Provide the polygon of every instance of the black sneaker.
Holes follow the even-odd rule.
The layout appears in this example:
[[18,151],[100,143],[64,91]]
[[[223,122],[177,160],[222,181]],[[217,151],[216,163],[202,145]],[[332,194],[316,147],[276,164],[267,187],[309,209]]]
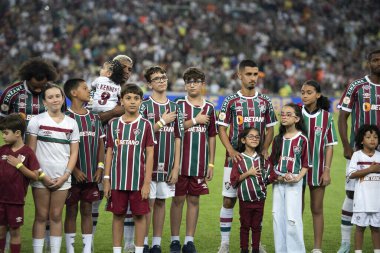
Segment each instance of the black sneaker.
[[193,242],[189,241],[188,243],[187,241],[187,244],[183,246],[182,251],[182,253],[197,253],[195,246]]
[[150,253],[161,253],[162,251],[161,252],[161,247],[159,245],[155,245],[150,249]]
[[150,245],[144,245],[143,253],[150,253],[149,246]]
[[179,241],[177,240],[175,240],[171,242],[170,247],[170,253],[181,253],[181,245]]

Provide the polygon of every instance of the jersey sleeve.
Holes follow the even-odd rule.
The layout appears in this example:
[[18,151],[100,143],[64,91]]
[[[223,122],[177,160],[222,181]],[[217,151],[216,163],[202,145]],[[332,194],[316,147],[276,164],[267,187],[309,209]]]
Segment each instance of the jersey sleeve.
[[33,136],[37,136],[38,135],[39,127],[38,121],[37,118],[39,117],[33,117],[29,122],[28,124],[26,133]]
[[149,146],[153,146],[157,143],[155,139],[155,136],[152,125],[151,124],[148,120],[146,123],[146,144],[147,148]]
[[223,103],[218,118],[217,124],[220,125],[227,127],[229,126],[232,120],[232,113],[230,99],[226,98]]
[[358,164],[357,166],[358,160],[358,152],[354,152],[351,158],[346,174],[347,177],[351,176],[350,175],[358,170]]
[[92,90],[96,90],[97,86],[99,82],[99,78],[96,78],[91,84],[91,88]]
[[305,136],[303,143],[302,141],[302,149],[301,160],[302,168],[305,168],[310,169],[312,166],[310,154],[309,143],[308,145],[308,140]]
[[217,135],[218,133],[216,123],[217,125],[217,122],[215,110],[213,106],[212,109],[210,111],[210,122],[208,128],[208,135],[209,137],[213,137]]
[[237,188],[238,184],[239,186],[239,182],[240,174],[238,169],[239,167],[239,163],[237,162],[233,162],[233,164],[230,176],[230,180],[232,187]]
[[266,123],[266,127],[271,127],[277,124],[278,121],[277,120],[273,106],[270,100],[268,100],[267,103],[267,108],[265,116]]
[[79,142],[80,138],[79,133],[79,128],[75,120],[72,119],[74,123],[73,124],[72,129],[73,131],[70,138],[70,143],[74,143]]
[[357,92],[357,90],[354,83],[351,83],[351,84],[347,86],[337,106],[337,108],[344,111],[351,112],[356,100]]
[[7,91],[3,91],[5,92],[1,94],[0,99],[0,116],[2,116],[4,117],[8,115],[12,108],[11,108],[12,106],[11,99],[6,99],[8,92]]
[[27,164],[25,164],[28,169],[32,171],[38,170],[40,167],[39,163],[35,154],[32,149],[29,149],[29,155]]
[[141,116],[145,119],[148,119],[147,114],[147,108],[144,102],[140,105],[139,110],[139,112]]
[[97,129],[99,134],[99,138],[104,138],[106,137],[105,132],[103,127],[99,116],[97,115],[95,115],[95,121],[96,119],[98,129]]
[[107,131],[107,135],[106,142],[107,148],[113,148],[114,146],[114,140],[113,136],[112,132],[113,133],[115,129],[113,129],[112,124],[111,125],[112,121],[112,119],[108,124],[107,129],[108,127]]
[[333,117],[330,113],[329,117],[330,119],[329,121],[330,123],[328,127],[329,127],[327,131],[327,137],[326,146],[335,145],[339,144],[338,143],[338,140],[334,123]]

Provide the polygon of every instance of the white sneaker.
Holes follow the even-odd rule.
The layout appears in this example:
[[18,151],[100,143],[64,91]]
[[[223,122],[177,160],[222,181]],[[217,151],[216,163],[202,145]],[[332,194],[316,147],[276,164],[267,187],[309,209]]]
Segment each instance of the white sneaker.
[[349,253],[350,251],[350,243],[346,242],[342,242],[341,246],[337,252],[338,253]]
[[135,251],[135,245],[133,244],[125,244],[124,249],[124,253],[134,253]]
[[322,253],[322,250],[320,249],[314,249],[310,252],[313,253]]
[[219,248],[219,249],[218,253],[229,253],[229,244],[225,243],[222,243]]
[[265,249],[265,245],[261,244],[261,243],[260,241],[259,248],[259,253],[267,253],[267,251]]

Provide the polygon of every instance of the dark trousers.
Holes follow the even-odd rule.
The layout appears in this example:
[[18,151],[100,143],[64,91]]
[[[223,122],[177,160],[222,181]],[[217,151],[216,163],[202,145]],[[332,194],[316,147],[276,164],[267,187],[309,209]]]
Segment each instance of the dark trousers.
[[259,246],[261,234],[262,226],[261,227],[263,214],[265,199],[264,201],[246,202],[239,200],[239,204],[240,224],[241,224],[240,231],[240,248],[243,250],[248,249],[249,237],[249,231],[252,230],[252,253],[259,252]]

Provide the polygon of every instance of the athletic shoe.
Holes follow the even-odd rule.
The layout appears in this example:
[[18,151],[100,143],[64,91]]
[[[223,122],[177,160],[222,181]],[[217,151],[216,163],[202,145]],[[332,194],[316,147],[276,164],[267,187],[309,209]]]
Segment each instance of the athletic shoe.
[[135,245],[133,244],[125,244],[124,249],[124,253],[135,253]]
[[229,244],[223,243],[222,243],[219,248],[219,249],[218,253],[229,253]]
[[150,252],[149,245],[144,245],[143,252],[144,253],[149,253]]
[[183,246],[182,251],[182,253],[197,253],[195,246],[193,242],[189,241],[188,243],[187,241],[187,244]]
[[265,249],[265,245],[262,245],[260,241],[259,248],[259,253],[267,253],[267,251]]
[[322,253],[322,250],[320,249],[314,249],[310,252],[313,253]]
[[247,249],[241,249],[240,253],[249,253],[249,250]]
[[342,242],[341,246],[337,252],[338,253],[349,253],[350,251],[350,243],[346,242]]
[[181,253],[181,245],[179,241],[177,240],[175,240],[171,242],[170,247],[170,253]]
[[155,245],[150,249],[150,253],[161,253],[162,251],[161,252],[161,247],[159,245]]

